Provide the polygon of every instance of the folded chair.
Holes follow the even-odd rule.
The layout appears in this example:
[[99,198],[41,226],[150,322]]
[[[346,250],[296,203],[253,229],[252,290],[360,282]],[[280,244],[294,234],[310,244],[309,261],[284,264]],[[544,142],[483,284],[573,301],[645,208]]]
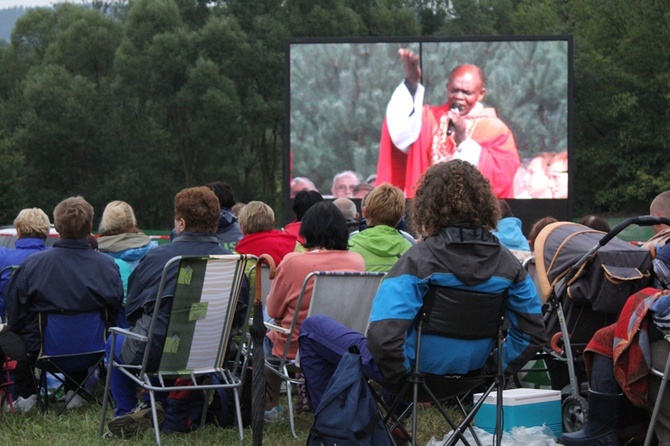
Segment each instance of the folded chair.
[[[470,444],[463,435],[466,429],[470,430],[476,442],[480,444],[472,426],[475,415],[491,392],[496,391],[496,426],[494,434],[494,445],[500,445],[502,434],[502,393],[505,381],[502,365],[503,328],[506,293],[492,294],[461,290],[453,288],[431,285],[415,323],[417,332],[416,355],[411,371],[403,382],[395,385],[382,382],[382,386],[394,394],[392,402],[388,405],[378,393],[377,399],[390,432],[399,429],[416,446],[418,411],[419,404],[428,402],[441,413],[454,432],[442,445],[455,445],[460,439],[466,446]],[[464,375],[436,375],[424,373],[420,370],[422,338],[427,335],[463,339],[495,339],[490,359],[495,359],[496,366],[470,372]],[[444,405],[448,402],[454,402],[463,420],[458,425],[447,412]],[[474,392],[481,392],[481,397],[473,401],[469,411],[467,407]],[[411,416],[411,437],[404,426],[404,421]]]
[[[386,274],[382,272],[333,272],[319,271],[310,273],[304,280],[297,304],[296,309],[302,308],[305,291],[309,283],[313,281],[313,287],[308,312],[308,317],[312,315],[325,315],[330,317],[346,326],[359,332],[365,334],[368,326],[372,302],[382,281]],[[267,369],[281,377],[286,384],[287,401],[291,430],[293,437],[298,438],[295,432],[293,412],[292,393],[292,385],[304,384],[304,379],[295,377],[295,372],[299,370],[299,358],[288,358],[293,337],[297,340],[297,323],[300,312],[296,310],[290,327],[286,329],[275,324],[265,323],[269,329],[278,331],[287,335],[287,341],[281,358],[266,358],[265,363]]]
[[[164,267],[151,324],[146,337],[118,327],[110,328],[112,336],[104,398],[98,435],[103,435],[110,383],[111,370],[116,368],[150,394],[155,440],[160,446],[160,431],[156,409],[155,392],[167,392],[182,390],[200,390],[206,393],[212,389],[233,389],[239,437],[243,440],[243,431],[240,401],[241,377],[240,357],[242,349],[237,349],[237,356],[234,361],[224,361],[234,320],[238,300],[247,261],[255,257],[243,255],[222,255],[218,256],[182,256],[171,259]],[[119,334],[147,343],[142,362],[139,366],[122,364],[114,360],[116,339]],[[172,303],[164,345],[159,364],[149,364],[150,354],[160,307]],[[168,272],[174,263],[178,263],[178,275],[173,296],[164,296]],[[174,379],[179,377],[190,378],[192,385],[174,385]],[[206,421],[207,401],[205,397],[202,418],[202,424]],[[214,375],[217,379],[207,380]]]
[[[36,361],[36,367],[39,371],[38,398],[40,406],[43,410],[48,409],[49,395],[47,387],[47,372],[59,379],[63,385],[68,382],[75,386],[74,391],[66,400],[59,413],[63,411],[73,398],[77,395],[90,401],[95,401],[95,397],[85,389],[85,383],[94,374],[96,369],[100,369],[105,355],[106,325],[106,310],[80,313],[43,313],[39,315],[41,335],[41,348]],[[81,376],[86,376],[82,381]]]

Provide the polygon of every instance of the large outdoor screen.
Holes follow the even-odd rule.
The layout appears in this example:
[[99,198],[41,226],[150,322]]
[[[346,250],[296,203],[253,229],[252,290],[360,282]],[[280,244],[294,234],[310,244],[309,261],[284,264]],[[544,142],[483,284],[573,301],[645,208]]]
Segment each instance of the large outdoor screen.
[[287,169],[285,173],[287,202],[301,188],[315,188],[324,196],[361,198],[379,178],[389,179],[389,171],[407,171],[398,185],[411,197],[416,179],[428,164],[444,161],[453,156],[453,148],[436,158],[436,141],[454,137],[444,135],[448,118],[437,118],[430,124],[424,112],[420,136],[422,143],[415,142],[402,152],[392,143],[379,143],[383,138],[382,128],[390,98],[406,77],[398,49],[409,49],[420,57],[421,83],[425,88],[424,105],[454,107],[447,99],[447,84],[450,72],[459,65],[468,64],[482,68],[485,91],[478,110],[496,121],[479,120],[471,111],[467,126],[468,136],[482,149],[478,166],[498,192],[498,196],[509,200],[515,213],[522,214],[529,220],[549,215],[562,219],[570,218],[571,184],[568,163],[570,157],[572,38],[551,36],[518,38],[435,39],[355,40],[294,39],[288,41],[287,61],[288,101]]

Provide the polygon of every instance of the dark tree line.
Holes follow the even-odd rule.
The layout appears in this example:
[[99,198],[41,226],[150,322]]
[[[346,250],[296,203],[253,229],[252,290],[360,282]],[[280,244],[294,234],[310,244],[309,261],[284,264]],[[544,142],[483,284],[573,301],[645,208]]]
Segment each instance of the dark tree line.
[[668,16],[656,12],[665,4],[652,0],[450,0],[235,0],[212,2],[204,0],[98,0],[89,8],[67,4],[31,10],[16,23],[9,46],[0,49],[0,222],[10,223],[21,208],[37,206],[50,213],[57,202],[68,195],[83,194],[100,211],[109,200],[124,199],[133,205],[143,228],[168,228],[172,221],[172,198],[178,189],[219,179],[230,182],[241,201],[261,199],[281,213],[284,127],[284,42],[287,37],[312,36],[531,35],[574,34],[575,48],[573,168],[576,188],[575,212],[644,212],[654,194],[670,188],[669,147],[670,54]]

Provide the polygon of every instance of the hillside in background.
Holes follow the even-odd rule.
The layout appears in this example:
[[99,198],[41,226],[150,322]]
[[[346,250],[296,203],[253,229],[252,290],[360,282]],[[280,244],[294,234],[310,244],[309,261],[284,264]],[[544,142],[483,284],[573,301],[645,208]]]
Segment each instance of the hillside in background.
[[23,15],[27,12],[29,8],[16,6],[15,7],[7,8],[0,9],[0,38],[8,42],[10,41],[11,31],[13,30],[15,22]]

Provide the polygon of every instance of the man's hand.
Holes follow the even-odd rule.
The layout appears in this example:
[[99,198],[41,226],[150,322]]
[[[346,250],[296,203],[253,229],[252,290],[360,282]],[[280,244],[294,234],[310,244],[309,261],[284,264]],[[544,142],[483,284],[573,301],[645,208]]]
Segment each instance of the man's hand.
[[420,60],[418,55],[414,54],[411,50],[407,49],[399,49],[398,53],[400,57],[403,62],[404,67],[406,76],[406,80],[410,87],[414,89],[416,88],[420,80],[421,76]]
[[447,113],[449,118],[453,124],[454,132],[454,138],[457,145],[461,143],[467,139],[467,128],[466,121],[457,110],[451,110]]

